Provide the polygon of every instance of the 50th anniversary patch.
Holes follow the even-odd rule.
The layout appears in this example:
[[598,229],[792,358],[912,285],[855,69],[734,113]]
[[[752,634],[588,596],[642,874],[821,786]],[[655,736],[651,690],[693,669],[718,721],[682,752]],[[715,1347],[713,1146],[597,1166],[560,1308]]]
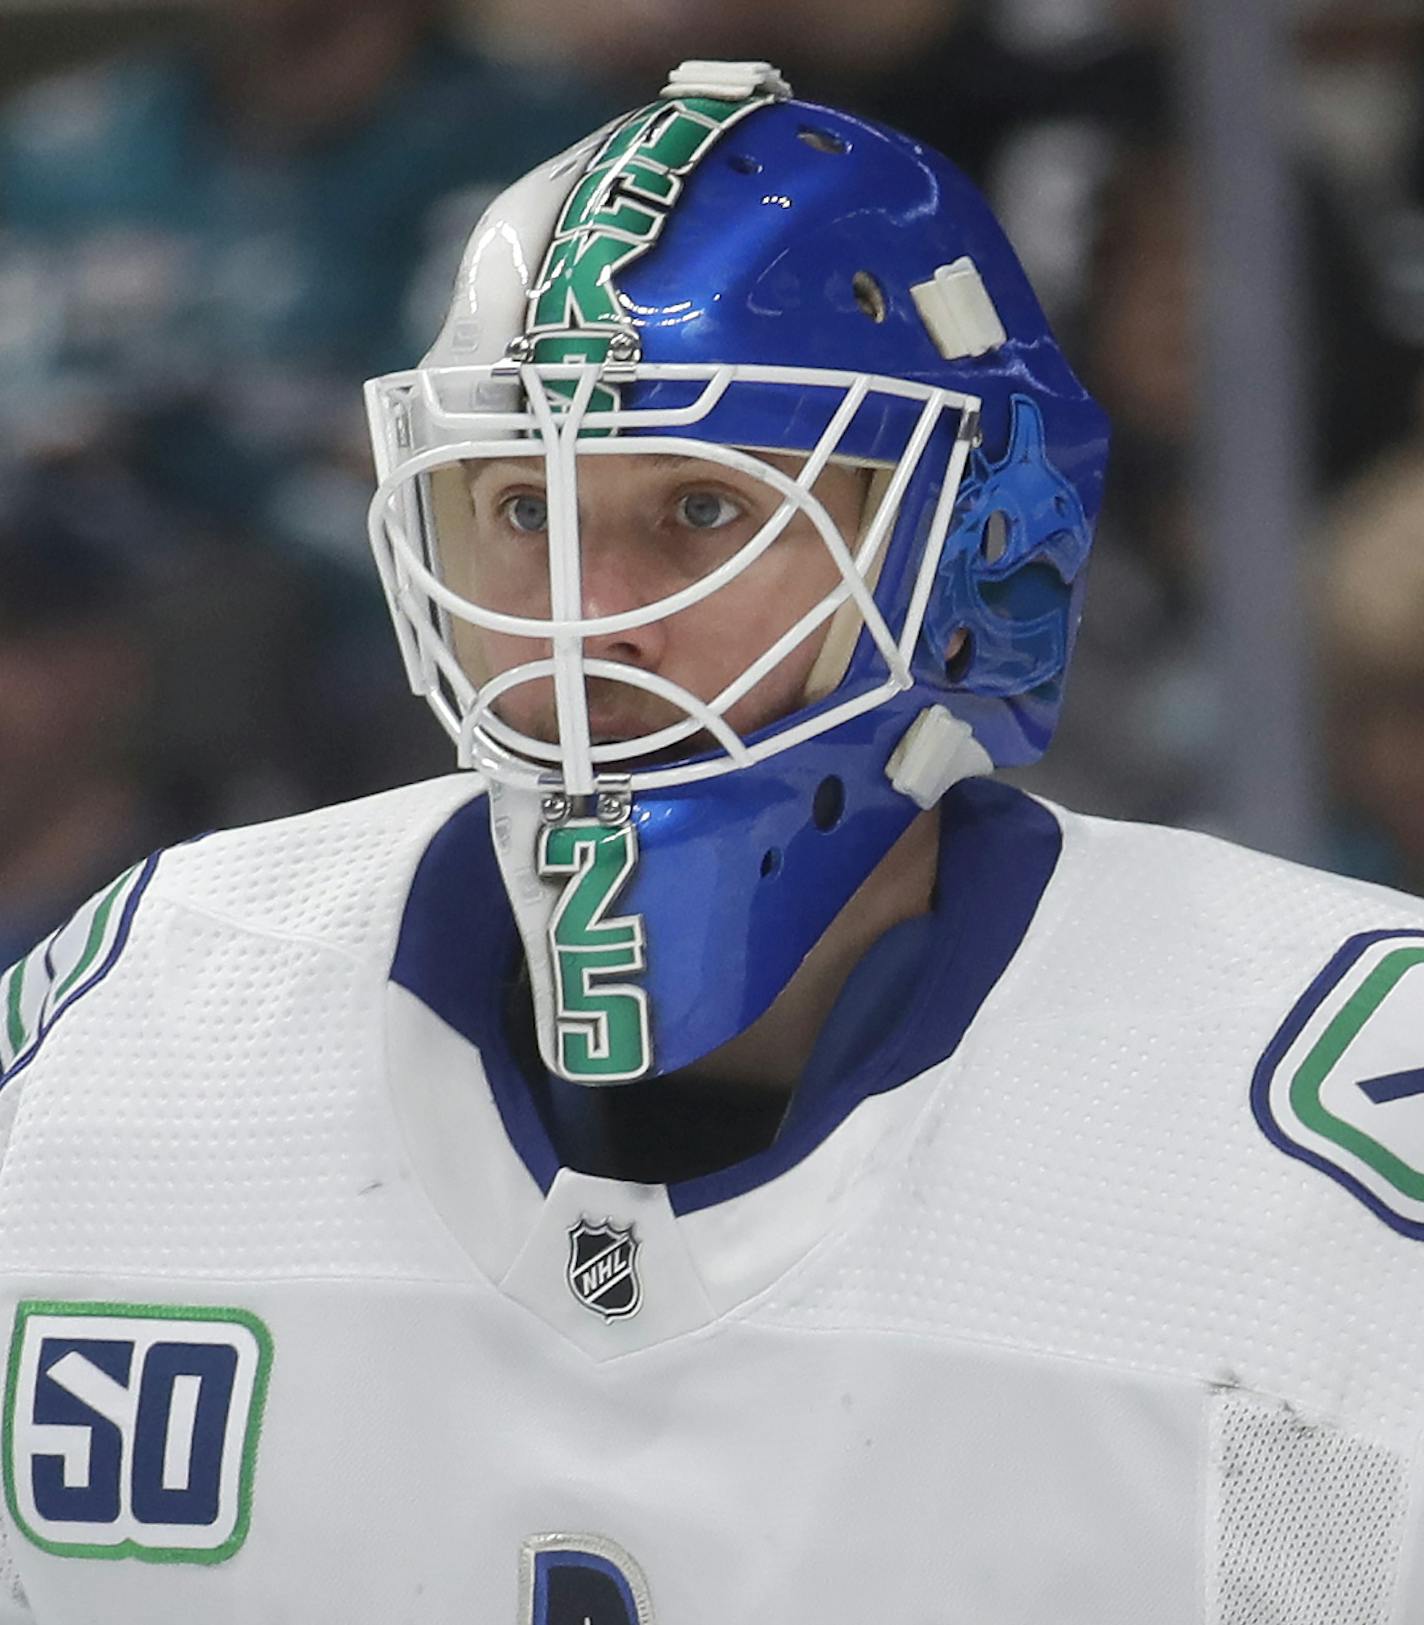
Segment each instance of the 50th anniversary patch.
[[238,1309],[30,1301],[19,1304],[10,1351],[4,1417],[3,1477],[10,1514],[26,1537],[48,1552],[73,1557],[212,1563],[233,1555],[247,1536],[251,1483],[271,1355],[271,1339],[260,1319]]
[[1424,1240],[1424,931],[1378,931],[1353,937],[1342,947],[1295,1006],[1259,1062],[1253,1079],[1252,1106],[1261,1128],[1279,1147],[1335,1178],[1396,1230]]

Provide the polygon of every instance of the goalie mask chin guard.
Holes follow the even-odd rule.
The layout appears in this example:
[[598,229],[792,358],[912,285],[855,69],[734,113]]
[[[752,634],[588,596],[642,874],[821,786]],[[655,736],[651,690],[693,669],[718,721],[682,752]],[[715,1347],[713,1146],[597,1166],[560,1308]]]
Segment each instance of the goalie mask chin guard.
[[[615,1083],[686,1068],[755,1021],[916,813],[964,774],[1035,759],[1056,722],[1105,460],[1105,424],[1063,360],[1014,256],[980,196],[942,157],[878,125],[792,100],[765,64],[741,64],[673,82],[663,96],[516,183],[475,227],[443,332],[421,365],[366,386],[380,484],[371,508],[371,539],[410,681],[490,788],[494,842],[526,952],[542,1057],[553,1072],[584,1083]],[[585,607],[579,480],[598,458],[687,457],[767,489],[755,530],[694,578],[609,615]],[[691,613],[719,593],[747,592],[792,525],[823,548],[824,593],[791,606],[742,668],[715,693],[694,692],[648,663],[608,660],[587,645]],[[450,482],[494,460],[526,462],[546,503],[538,613],[480,600],[451,564],[456,547]],[[857,534],[842,536],[815,487],[831,463],[873,470]],[[590,724],[589,685],[635,692],[649,727],[601,740]],[[821,653],[788,712],[758,720],[748,695]],[[551,728],[518,727],[516,694],[549,693]],[[518,655],[493,662],[479,653],[499,638]]]

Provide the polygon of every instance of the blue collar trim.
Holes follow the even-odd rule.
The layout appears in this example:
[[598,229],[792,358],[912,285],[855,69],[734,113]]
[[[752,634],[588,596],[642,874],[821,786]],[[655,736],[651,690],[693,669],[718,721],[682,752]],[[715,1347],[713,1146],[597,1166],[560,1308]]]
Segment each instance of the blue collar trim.
[[[1061,854],[1061,828],[1049,810],[1015,789],[989,780],[971,779],[955,787],[943,801],[937,897],[933,913],[905,922],[879,940],[850,976],[823,1030],[778,1137],[767,1149],[722,1170],[668,1186],[673,1212],[688,1213],[720,1203],[770,1181],[808,1155],[862,1100],[906,1082],[952,1054],[988,994],[1018,950]],[[504,987],[518,961],[519,939],[492,848],[486,797],[459,808],[432,840],[415,871],[390,976],[479,1050],[509,1139],[540,1187],[548,1192],[561,1162],[504,1033]]]
[[561,1165],[503,1031],[504,987],[518,963],[519,937],[492,844],[487,796],[480,795],[457,810],[433,838],[419,863],[407,899],[390,976],[478,1049],[509,1139],[542,1190],[548,1193]]

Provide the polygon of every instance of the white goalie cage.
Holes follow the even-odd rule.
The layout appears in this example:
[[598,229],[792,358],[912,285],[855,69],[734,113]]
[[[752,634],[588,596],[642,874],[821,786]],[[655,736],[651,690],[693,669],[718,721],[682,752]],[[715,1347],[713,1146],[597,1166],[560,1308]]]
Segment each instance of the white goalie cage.
[[[749,765],[874,707],[913,684],[910,666],[978,420],[978,398],[894,378],[800,367],[634,364],[614,372],[591,363],[422,367],[374,379],[365,386],[379,483],[369,511],[370,538],[412,690],[424,696],[456,745],[459,763],[505,783],[591,795],[602,775],[617,774],[634,792],[711,776]],[[578,513],[578,459],[590,456],[682,455],[724,466],[767,483],[778,497],[775,511],[731,557],[681,590],[614,615],[584,614]],[[714,695],[702,698],[654,671],[586,655],[585,640],[659,622],[710,596],[756,563],[799,512],[811,522],[837,568],[838,583]],[[509,457],[542,458],[547,506],[548,618],[503,613],[454,591],[443,571],[429,476],[440,467]],[[835,704],[790,716],[749,742],[729,726],[727,712],[795,649],[838,615],[853,618],[846,660],[861,629],[868,631],[883,665],[883,680]],[[794,478],[750,451],[676,432],[704,421],[735,383],[839,391],[839,401]],[[947,412],[959,417],[933,514],[899,626],[890,627],[872,594],[907,491]],[[683,719],[636,737],[600,743],[591,739],[587,687],[589,678],[625,683],[671,702]],[[878,465],[837,455],[857,414],[878,396],[910,405],[914,420],[897,461]],[[880,469],[856,539],[844,538],[812,488],[832,459]],[[451,625],[456,622],[538,642],[547,651],[476,683],[458,658]],[[518,730],[499,715],[497,701],[520,685],[552,679],[557,743]],[[624,408],[617,388],[634,381],[699,385],[690,404],[667,408]],[[667,762],[668,753],[693,740],[695,760]],[[615,405],[593,404],[600,383]]]

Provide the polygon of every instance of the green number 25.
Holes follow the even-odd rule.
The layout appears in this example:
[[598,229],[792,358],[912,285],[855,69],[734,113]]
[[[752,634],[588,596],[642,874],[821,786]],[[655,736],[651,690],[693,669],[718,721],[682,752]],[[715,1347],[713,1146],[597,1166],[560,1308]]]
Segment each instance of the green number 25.
[[608,983],[604,978],[643,971],[646,963],[645,936],[641,915],[610,917],[606,913],[637,863],[637,836],[631,824],[611,828],[590,820],[574,820],[542,831],[539,847],[539,872],[546,877],[569,877],[550,919],[549,938],[555,977],[557,1061],[560,1074],[578,1081],[612,1083],[641,1077],[652,1066],[647,992],[634,986]]

